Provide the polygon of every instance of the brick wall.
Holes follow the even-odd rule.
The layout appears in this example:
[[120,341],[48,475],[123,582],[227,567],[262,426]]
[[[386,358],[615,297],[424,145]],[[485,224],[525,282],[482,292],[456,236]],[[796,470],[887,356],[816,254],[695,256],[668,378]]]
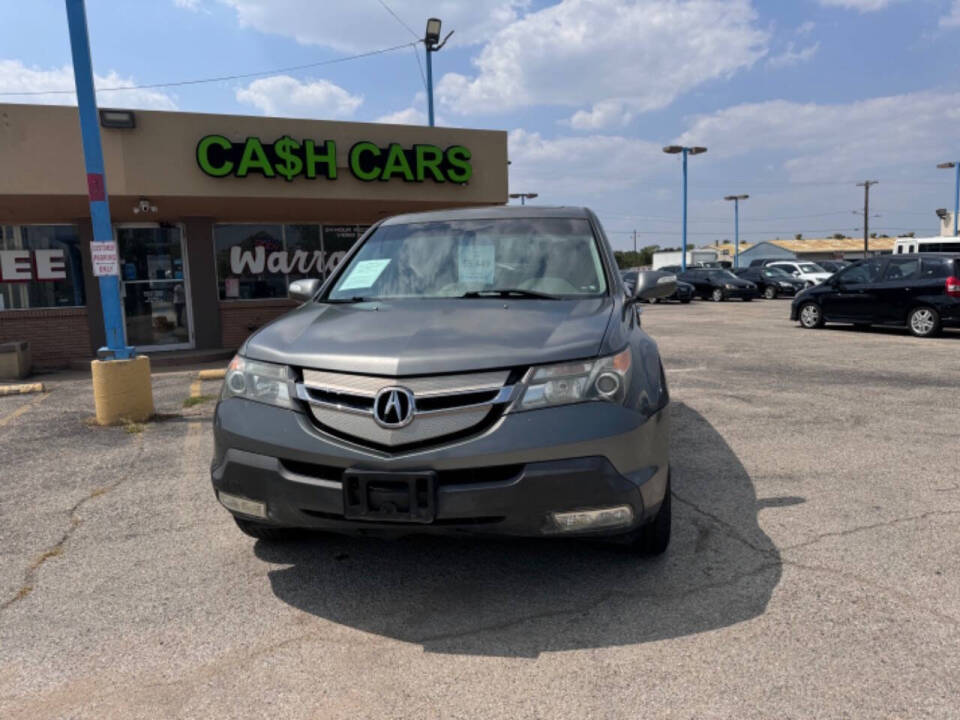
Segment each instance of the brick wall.
[[26,341],[30,343],[33,366],[41,368],[66,367],[72,359],[91,359],[95,353],[91,347],[87,308],[46,309],[0,311],[0,343],[14,341]]
[[285,299],[275,299],[258,301],[253,300],[237,301],[225,301],[219,303],[220,312],[222,347],[233,349],[238,348],[251,333],[263,325],[295,307],[298,303]]

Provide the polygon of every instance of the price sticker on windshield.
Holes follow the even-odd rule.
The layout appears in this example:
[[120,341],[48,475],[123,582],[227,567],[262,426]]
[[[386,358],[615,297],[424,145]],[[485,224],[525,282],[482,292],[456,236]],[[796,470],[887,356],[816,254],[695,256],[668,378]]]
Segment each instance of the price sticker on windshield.
[[358,262],[353,268],[350,273],[340,284],[336,291],[367,288],[371,287],[391,261],[388,257],[387,259],[366,260]]
[[458,266],[459,282],[466,284],[474,284],[487,285],[493,283],[495,270],[495,248],[493,243],[471,243],[460,245],[458,253]]

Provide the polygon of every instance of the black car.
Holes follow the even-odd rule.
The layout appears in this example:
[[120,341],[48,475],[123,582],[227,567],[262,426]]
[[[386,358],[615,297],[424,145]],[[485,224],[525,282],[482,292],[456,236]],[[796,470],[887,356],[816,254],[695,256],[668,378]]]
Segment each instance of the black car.
[[[653,298],[648,301],[653,304],[659,301],[675,300],[685,304],[691,302],[695,294],[693,286],[688,283],[677,281],[676,286],[676,290],[672,295],[662,298]],[[635,286],[639,270],[622,270],[621,277],[628,295],[632,293]],[[657,271],[662,275],[675,274],[668,271]]]
[[793,277],[788,273],[776,267],[755,267],[743,268],[732,271],[740,278],[754,283],[758,288],[759,293],[768,299],[773,299],[781,295],[794,296],[806,287],[806,283]]
[[928,337],[936,335],[943,326],[960,326],[960,254],[922,253],[880,257],[862,261],[837,273],[821,284],[803,291],[793,300],[790,317],[806,328],[820,328],[825,322],[851,323],[857,326],[883,325],[906,326],[915,336]]
[[739,278],[728,270],[711,268],[695,268],[679,274],[678,279],[694,286],[694,291],[696,296],[718,302],[733,298],[739,298],[745,301],[750,301],[759,295],[759,291],[755,283]]

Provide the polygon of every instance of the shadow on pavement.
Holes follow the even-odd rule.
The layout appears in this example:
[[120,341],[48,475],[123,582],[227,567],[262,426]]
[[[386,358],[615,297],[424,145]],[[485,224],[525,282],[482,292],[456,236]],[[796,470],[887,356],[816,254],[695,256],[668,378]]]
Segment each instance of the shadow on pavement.
[[[349,627],[423,646],[429,652],[502,656],[535,657],[543,652],[634,644],[682,636],[734,625],[762,614],[781,576],[780,554],[757,524],[758,502],[750,477],[719,433],[696,411],[674,402],[672,453],[675,501],[673,542],[665,557],[653,560],[636,557],[623,547],[600,543],[564,541],[410,537],[398,541],[319,535],[288,544],[256,543],[255,554],[266,562],[290,565],[268,573],[277,598],[306,612]],[[763,507],[780,507],[804,501],[800,498],[764,499]]]

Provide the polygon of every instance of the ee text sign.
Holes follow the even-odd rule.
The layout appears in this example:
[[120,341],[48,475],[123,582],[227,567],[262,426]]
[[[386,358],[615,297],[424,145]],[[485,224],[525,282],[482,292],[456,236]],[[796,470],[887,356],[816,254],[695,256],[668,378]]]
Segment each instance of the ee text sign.
[[60,249],[41,249],[37,250],[0,250],[0,282],[29,282],[34,281],[49,282],[66,279],[66,265],[64,251]]

